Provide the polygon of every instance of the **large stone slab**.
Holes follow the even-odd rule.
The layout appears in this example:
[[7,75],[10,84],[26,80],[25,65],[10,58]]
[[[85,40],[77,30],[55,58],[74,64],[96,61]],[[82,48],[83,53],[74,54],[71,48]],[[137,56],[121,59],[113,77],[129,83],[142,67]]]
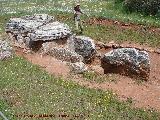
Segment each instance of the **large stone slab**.
[[134,48],[122,48],[120,49],[115,49],[105,54],[103,58],[101,60],[101,65],[104,69],[104,72],[107,73],[116,73],[128,75],[128,76],[140,78],[146,80],[149,78],[150,68],[150,61],[148,53],[145,51],[141,51]]
[[53,20],[55,19],[53,17],[46,14],[37,14],[33,15],[32,16],[30,15],[24,16],[20,18],[11,18],[7,24],[6,25],[6,32],[11,32],[15,34],[19,34],[19,33],[23,34],[27,32],[31,32],[41,26],[48,23]]
[[26,45],[24,46],[29,47],[33,46],[34,42],[41,41],[53,41],[61,39],[68,38],[72,33],[68,25],[59,22],[54,20],[54,17],[50,16],[46,14],[37,14],[33,15],[28,15],[23,17],[17,18],[11,18],[9,21],[6,26],[6,32],[9,34],[11,34],[13,39],[11,40],[17,40],[15,41],[21,45]]
[[30,34],[30,37],[32,41],[40,41],[38,40],[47,41],[57,40],[59,39],[68,38],[72,33],[68,25],[64,24],[65,23],[61,23],[57,21],[55,22],[49,23],[40,27],[34,31],[34,32]]

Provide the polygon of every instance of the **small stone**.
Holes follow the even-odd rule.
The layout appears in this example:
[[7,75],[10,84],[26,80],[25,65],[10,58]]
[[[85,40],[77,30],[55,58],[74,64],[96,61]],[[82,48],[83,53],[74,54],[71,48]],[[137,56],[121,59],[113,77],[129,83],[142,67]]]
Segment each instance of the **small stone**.
[[68,63],[69,67],[71,68],[71,72],[78,73],[82,73],[86,71],[87,71],[87,66],[82,62],[77,62],[75,63]]
[[105,47],[105,44],[102,42],[98,41],[96,44],[96,47],[99,47],[100,49]]
[[156,53],[160,54],[160,48],[159,48],[155,50],[155,54]]

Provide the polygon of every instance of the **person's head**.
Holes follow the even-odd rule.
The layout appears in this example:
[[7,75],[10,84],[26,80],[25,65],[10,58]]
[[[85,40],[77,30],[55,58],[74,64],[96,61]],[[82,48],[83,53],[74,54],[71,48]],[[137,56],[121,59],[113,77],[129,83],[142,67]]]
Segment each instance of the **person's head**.
[[80,7],[80,4],[78,3],[77,2],[75,6],[77,7]]

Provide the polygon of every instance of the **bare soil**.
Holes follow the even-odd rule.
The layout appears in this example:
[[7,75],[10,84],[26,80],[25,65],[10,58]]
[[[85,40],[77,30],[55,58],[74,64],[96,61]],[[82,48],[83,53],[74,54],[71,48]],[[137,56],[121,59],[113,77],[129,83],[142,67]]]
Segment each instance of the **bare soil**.
[[24,51],[20,48],[15,48],[15,50],[16,54],[27,59],[28,61],[32,63],[40,66],[45,70],[51,74],[53,74],[57,76],[67,77],[69,75],[70,71],[69,67],[68,66],[67,67],[65,63],[59,60],[55,59],[55,58],[48,55],[42,55],[34,52],[32,53],[27,53],[27,54],[23,52]]

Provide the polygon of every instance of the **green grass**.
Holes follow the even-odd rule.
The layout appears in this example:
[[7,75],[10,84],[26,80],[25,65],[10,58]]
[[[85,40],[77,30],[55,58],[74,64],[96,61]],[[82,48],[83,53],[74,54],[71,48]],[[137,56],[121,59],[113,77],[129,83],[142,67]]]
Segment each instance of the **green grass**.
[[116,75],[112,74],[108,74],[100,75],[96,73],[93,71],[87,71],[89,72],[85,72],[82,74],[83,78],[84,78],[89,81],[91,82],[102,83],[107,81],[108,82],[115,82],[116,83],[117,82]]
[[[84,13],[88,14],[90,16],[102,17],[110,19],[123,21],[128,22],[132,22],[132,23],[149,25],[154,26],[160,26],[160,19],[153,16],[144,16],[140,14],[135,13],[129,14],[124,13],[121,7],[114,4],[114,0],[84,0],[86,1],[81,1],[81,8],[83,9]],[[17,0],[13,0],[11,1],[7,0],[5,1],[1,1],[0,4],[2,4],[1,9],[0,7],[1,13],[2,15],[9,14],[13,14],[11,13],[16,12],[17,14],[25,12],[30,13],[45,12],[47,13],[53,11],[51,12],[58,11],[63,11],[72,12],[73,7],[75,2],[75,0],[44,0],[21,0],[23,1]]]
[[[14,2],[15,0],[11,1],[1,1],[2,5],[1,10],[2,14],[0,16],[0,33],[4,33],[4,30],[6,22],[8,21],[10,17],[17,17],[22,16],[27,14],[42,13],[47,13],[54,16],[59,16],[59,20],[68,24],[74,30],[73,16],[72,12],[72,8],[74,4],[73,0],[69,1],[69,0],[64,1],[64,0],[57,1],[53,0],[52,2],[40,0],[28,0],[30,1],[23,0],[23,2]],[[136,29],[138,30],[130,29],[124,29],[115,25],[109,25],[105,26],[101,25],[90,25],[85,23],[84,26],[84,35],[89,36],[95,40],[99,41],[108,42],[113,40],[116,42],[120,43],[126,41],[131,41],[135,43],[146,44],[150,45],[154,47],[159,47],[160,45],[160,37],[159,32],[152,32],[144,28]],[[95,1],[85,1],[81,2],[81,6],[86,13],[91,17],[95,16],[96,17],[101,17],[110,19],[119,20],[125,22],[133,22],[137,24],[142,24],[146,25],[146,28],[153,26],[160,26],[160,19],[152,16],[142,16],[138,14],[135,13],[131,14],[127,14],[123,13],[120,7],[116,8],[118,6],[114,6],[114,1],[112,0],[103,0],[99,1],[93,0]],[[85,16],[83,16],[83,20],[86,21],[90,18]],[[17,13],[8,13],[13,11]],[[62,16],[64,17],[62,20]]]
[[[149,46],[156,47],[160,47],[160,37],[159,32],[156,32],[150,31],[146,28],[139,28],[135,30],[136,29],[125,29],[121,27],[114,25],[105,25],[107,26],[102,25],[98,25],[92,24],[92,25],[85,23],[83,24],[84,28],[84,32],[83,34],[92,38],[97,41],[101,41],[105,43],[106,43],[110,41],[114,41],[118,43],[122,43],[126,41],[135,43],[144,44],[148,44]],[[60,14],[56,14],[58,20],[67,23],[74,31],[74,23],[72,19],[72,14],[58,13]],[[83,15],[83,20],[86,21],[89,19]],[[53,15],[53,13],[50,14]]]
[[[65,81],[61,78],[55,78],[39,68],[38,66],[33,65],[25,60],[19,57],[15,57],[9,60],[5,61],[0,61],[0,67],[1,71],[0,76],[0,97],[1,103],[0,101],[1,110],[10,120],[13,115],[21,115],[27,114],[31,115],[44,114],[52,114],[57,115],[54,119],[61,119],[57,117],[62,113],[69,115],[74,120],[73,116],[76,115],[81,114],[81,119],[80,117],[76,118],[81,120],[86,118],[89,120],[118,120],[116,119],[123,120],[132,119],[149,120],[158,120],[159,118],[158,113],[152,110],[146,110],[135,108],[131,108],[131,102],[119,102],[116,96],[110,91],[104,91],[93,89],[89,89],[78,85],[72,82]],[[24,120],[30,119],[35,120],[32,118],[26,118]],[[13,119],[21,119],[16,117]],[[20,118],[23,120],[25,118]]]

